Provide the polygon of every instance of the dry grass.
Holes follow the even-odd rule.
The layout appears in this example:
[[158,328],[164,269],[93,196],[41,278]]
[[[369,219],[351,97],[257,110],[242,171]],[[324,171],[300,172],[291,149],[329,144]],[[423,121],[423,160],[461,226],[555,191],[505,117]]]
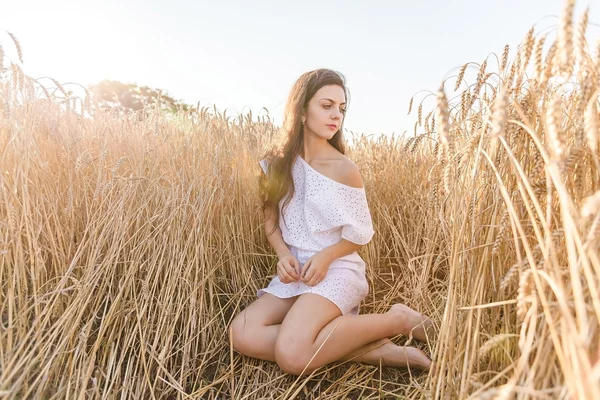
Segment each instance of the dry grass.
[[192,114],[169,117],[149,109],[141,114],[101,113],[90,97],[65,99],[69,91],[57,84],[52,92],[22,74],[16,65],[2,73],[0,132],[0,395],[6,398],[325,398],[329,399],[364,398],[600,398],[600,284],[600,164],[598,158],[598,98],[600,59],[591,55],[584,37],[588,16],[572,27],[572,1],[567,1],[557,40],[529,31],[511,63],[505,48],[499,71],[491,73],[494,57],[480,63],[472,84],[467,66],[458,72],[462,92],[448,98],[442,84],[435,114],[428,113],[422,125],[423,100],[416,109],[421,134],[411,139],[354,137],[349,155],[360,166],[367,188],[376,230],[375,239],[360,251],[367,262],[371,291],[360,312],[384,312],[393,302],[403,302],[433,317],[440,330],[438,343],[431,350],[437,365],[428,375],[351,363],[336,363],[303,378],[284,375],[275,364],[247,358],[230,351],[226,330],[234,314],[254,300],[256,291],[272,278],[276,261],[261,228],[257,190],[258,156],[278,131],[266,117],[256,123],[251,115],[233,118],[204,109]]

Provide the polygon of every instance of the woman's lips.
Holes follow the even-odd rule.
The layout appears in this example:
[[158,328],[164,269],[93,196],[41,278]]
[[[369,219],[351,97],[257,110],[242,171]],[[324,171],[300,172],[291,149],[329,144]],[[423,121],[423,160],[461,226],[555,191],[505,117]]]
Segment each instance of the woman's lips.
[[337,129],[337,126],[335,125],[326,125],[331,128],[330,129],[334,130],[332,129]]

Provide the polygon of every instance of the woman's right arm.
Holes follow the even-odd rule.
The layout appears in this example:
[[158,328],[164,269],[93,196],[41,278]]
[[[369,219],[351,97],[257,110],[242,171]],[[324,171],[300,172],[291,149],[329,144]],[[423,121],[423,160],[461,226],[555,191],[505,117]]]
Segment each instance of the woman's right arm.
[[287,246],[283,239],[281,229],[278,227],[274,229],[277,216],[276,212],[269,212],[265,209],[265,231],[268,241],[274,249],[279,259],[277,266],[277,274],[281,282],[285,284],[295,282],[300,280],[301,267],[299,262]]
[[[268,241],[275,251],[279,259],[277,266],[277,275],[282,283],[289,283],[300,280],[300,265],[298,260],[292,253],[283,239],[282,233],[279,227],[275,228],[278,217],[278,211],[275,205],[265,208],[265,232]],[[262,160],[259,162],[265,174],[268,172],[268,164],[266,160]]]
[[291,252],[284,241],[282,235],[281,229],[278,226],[274,231],[273,228],[275,227],[277,219],[277,212],[272,208],[265,210],[265,232],[268,241],[271,245],[279,258],[283,257],[285,255],[291,254]]

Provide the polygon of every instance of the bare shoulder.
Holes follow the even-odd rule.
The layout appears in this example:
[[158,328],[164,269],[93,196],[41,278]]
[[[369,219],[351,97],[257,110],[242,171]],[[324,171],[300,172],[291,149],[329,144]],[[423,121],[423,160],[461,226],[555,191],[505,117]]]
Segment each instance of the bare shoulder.
[[346,185],[353,187],[360,188],[364,187],[363,181],[359,169],[356,164],[344,155],[340,155],[336,161],[338,168],[336,168],[336,176],[338,181]]

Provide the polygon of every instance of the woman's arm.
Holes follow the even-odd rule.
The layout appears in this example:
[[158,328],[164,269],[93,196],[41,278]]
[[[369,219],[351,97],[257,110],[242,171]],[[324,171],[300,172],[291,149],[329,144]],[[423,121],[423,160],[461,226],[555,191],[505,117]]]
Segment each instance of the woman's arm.
[[291,252],[284,241],[282,235],[281,229],[278,226],[274,231],[273,229],[277,220],[278,216],[276,210],[275,211],[273,208],[265,210],[265,231],[268,241],[275,251],[278,257],[282,257],[284,255],[291,254]]
[[353,253],[359,249],[361,245],[351,242],[345,239],[341,239],[340,241],[335,244],[325,248],[321,252],[327,257],[330,262],[332,262],[337,259]]

